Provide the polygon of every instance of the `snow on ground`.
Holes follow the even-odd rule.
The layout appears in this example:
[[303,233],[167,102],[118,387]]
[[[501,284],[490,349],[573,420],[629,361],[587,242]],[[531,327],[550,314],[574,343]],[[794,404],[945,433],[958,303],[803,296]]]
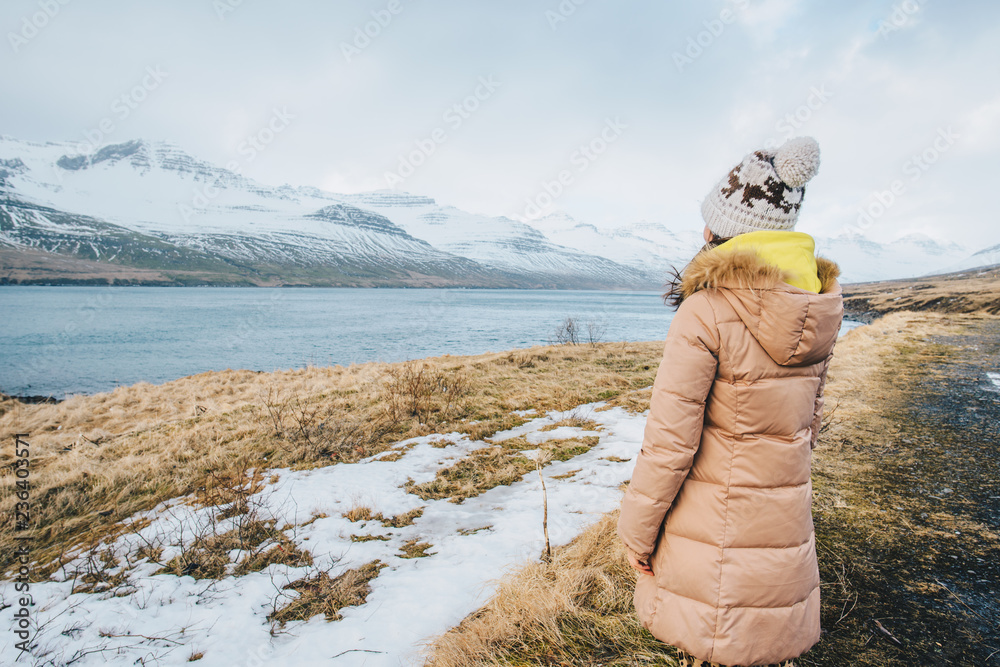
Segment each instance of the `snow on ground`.
[[854,329],[865,325],[863,322],[848,319],[844,319],[842,322],[841,327],[839,331],[838,337],[844,335],[848,332]]
[[[73,581],[52,581],[31,585],[33,619],[38,627],[33,661],[23,658],[19,664],[58,665],[144,664],[181,665],[194,653],[203,653],[198,665],[332,665],[377,667],[420,664],[419,650],[426,640],[451,628],[491,597],[497,579],[517,564],[539,558],[543,548],[541,485],[535,472],[509,486],[501,486],[456,505],[446,500],[424,501],[401,488],[409,478],[421,483],[485,443],[457,433],[409,439],[395,445],[404,455],[396,461],[378,461],[379,457],[307,471],[271,470],[279,478],[254,498],[270,512],[297,527],[285,533],[333,576],[378,558],[388,565],[371,583],[372,591],[363,605],[343,608],[341,621],[327,622],[321,614],[308,621],[289,623],[273,637],[267,617],[283,585],[316,570],[275,564],[260,572],[214,580],[154,573],[160,566],[142,562],[131,575],[133,586],[120,590],[120,595],[71,592]],[[543,468],[548,496],[549,530],[553,545],[565,544],[620,502],[619,485],[630,477],[646,418],[617,408],[596,412],[597,402],[564,413],[552,412],[494,436],[495,440],[525,435],[533,444],[556,438],[598,435],[600,443],[584,454]],[[131,520],[150,519],[151,524],[119,539],[115,547],[129,550],[155,535],[192,536],[219,508],[201,508],[177,498]],[[422,516],[408,527],[387,529],[378,521],[351,523],[341,514],[360,504],[388,517],[425,506]],[[0,624],[12,628],[16,600],[12,582],[0,585]],[[572,414],[602,424],[601,432],[569,427],[539,430]],[[433,545],[425,558],[400,559],[400,545],[415,538]],[[15,656],[12,632],[2,633],[0,655]],[[351,542],[350,535],[388,535],[389,541]],[[169,547],[160,560],[165,562],[178,551]],[[563,479],[553,478],[579,469],[579,473]],[[303,526],[314,514],[328,515]]]
[[997,389],[1000,389],[1000,373],[986,373],[989,379]]

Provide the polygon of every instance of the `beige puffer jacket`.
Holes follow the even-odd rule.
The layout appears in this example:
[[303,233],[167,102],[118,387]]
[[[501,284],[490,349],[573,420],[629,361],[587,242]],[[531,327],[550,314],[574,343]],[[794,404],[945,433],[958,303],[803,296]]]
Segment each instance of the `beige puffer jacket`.
[[822,292],[816,294],[785,283],[783,271],[764,262],[751,248],[727,254],[700,253],[685,270],[681,286],[685,298],[671,324],[653,389],[642,449],[624,499],[617,532],[627,548],[642,560],[649,560],[654,576],[640,574],[634,599],[639,620],[658,638],[704,660],[729,665],[769,664],[800,656],[820,639],[820,591],[811,508],[810,459],[820,425],[826,374],[843,315],[838,266],[828,260],[816,259]]

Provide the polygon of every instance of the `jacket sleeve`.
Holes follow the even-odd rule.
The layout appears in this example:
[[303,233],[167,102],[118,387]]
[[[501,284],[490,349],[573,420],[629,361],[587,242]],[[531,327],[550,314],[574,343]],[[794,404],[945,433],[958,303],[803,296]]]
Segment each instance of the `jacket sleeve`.
[[833,355],[832,351],[824,363],[820,377],[820,382],[815,400],[814,407],[813,419],[811,427],[811,443],[810,443],[812,450],[816,447],[822,424],[823,409],[825,402],[825,386],[829,368]]
[[700,291],[683,302],[670,325],[661,362],[653,385],[650,408],[644,432],[643,442],[630,483],[625,493],[618,525],[618,534],[626,548],[642,560],[647,560],[654,550],[661,524],[691,466],[701,440],[706,400],[716,377],[720,342],[715,316],[707,294]]

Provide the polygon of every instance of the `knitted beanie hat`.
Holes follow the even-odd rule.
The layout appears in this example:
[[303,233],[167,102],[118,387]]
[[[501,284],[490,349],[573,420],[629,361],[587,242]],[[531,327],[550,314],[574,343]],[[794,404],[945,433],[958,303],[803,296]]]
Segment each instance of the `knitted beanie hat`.
[[794,228],[804,194],[804,186],[817,172],[820,160],[819,146],[812,137],[798,137],[789,140],[775,151],[760,150],[748,155],[711,191],[702,204],[702,214],[706,224],[716,237],[729,238],[745,233],[762,230],[790,230]]

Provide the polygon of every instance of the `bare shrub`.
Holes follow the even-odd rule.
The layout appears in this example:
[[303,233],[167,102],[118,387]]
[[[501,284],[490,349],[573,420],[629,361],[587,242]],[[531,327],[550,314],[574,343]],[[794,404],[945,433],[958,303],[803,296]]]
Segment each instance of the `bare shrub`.
[[555,344],[567,344],[576,345],[580,343],[581,328],[575,317],[567,317],[557,328],[551,342]]
[[385,437],[399,425],[399,416],[395,409],[377,406],[346,415],[329,402],[314,400],[305,400],[299,396],[282,398],[277,391],[269,388],[266,395],[262,394],[262,400],[266,416],[282,448],[288,456],[292,464],[323,462],[354,462],[381,449]]
[[[232,574],[238,576],[263,569],[272,564],[299,566],[312,564],[312,555],[301,549],[278,526],[278,519],[258,495],[266,484],[264,471],[260,468],[249,468],[246,460],[237,462],[231,469],[210,472],[205,485],[196,491],[196,503],[223,508],[221,512],[206,515],[194,528],[195,533],[192,539],[186,539],[182,530],[175,544],[181,550],[157,572],[191,576],[197,579],[226,577]],[[152,544],[147,541],[139,547],[156,563],[162,555],[162,541]]]
[[[212,522],[201,530],[191,542],[181,545],[181,553],[168,561],[156,574],[188,575],[198,579],[212,578],[217,579],[233,574],[237,576],[261,570],[270,565],[278,563],[293,566],[309,565],[313,557],[306,551],[300,550],[283,532],[277,529],[276,522],[243,515],[237,519],[237,525],[229,531],[217,532],[217,524]],[[234,566],[231,557],[233,551],[243,555]]]
[[262,391],[260,393],[261,399],[276,435],[283,435],[285,424],[285,414],[288,410],[288,398],[282,398],[280,389],[272,385],[269,385],[266,392]]
[[367,456],[378,448],[384,436],[393,430],[397,421],[381,414],[338,419],[332,415],[326,414],[319,418],[319,409],[301,407],[295,416],[296,436],[293,441],[301,453],[297,458],[308,461],[327,459],[338,461],[351,462]]
[[586,325],[587,339],[588,343],[593,346],[603,341],[604,336],[606,332],[607,326],[605,322],[601,321],[589,320]]
[[439,413],[443,419],[450,418],[457,407],[459,400],[470,393],[471,385],[466,373],[460,369],[452,370],[434,369],[424,362],[409,362],[390,367],[387,372],[381,396],[391,418],[398,421],[414,416],[419,422],[426,422],[433,413]]
[[71,593],[109,593],[113,595],[124,587],[131,586],[129,576],[131,568],[122,566],[120,559],[112,547],[103,547],[96,545],[83,554],[81,558],[76,561],[74,569],[70,573],[72,580]]
[[248,513],[250,506],[250,497],[262,491],[265,485],[265,471],[259,467],[252,467],[248,459],[240,458],[229,468],[209,470],[204,486],[198,488],[195,494],[199,503],[206,506],[224,507],[217,518],[224,519]]

